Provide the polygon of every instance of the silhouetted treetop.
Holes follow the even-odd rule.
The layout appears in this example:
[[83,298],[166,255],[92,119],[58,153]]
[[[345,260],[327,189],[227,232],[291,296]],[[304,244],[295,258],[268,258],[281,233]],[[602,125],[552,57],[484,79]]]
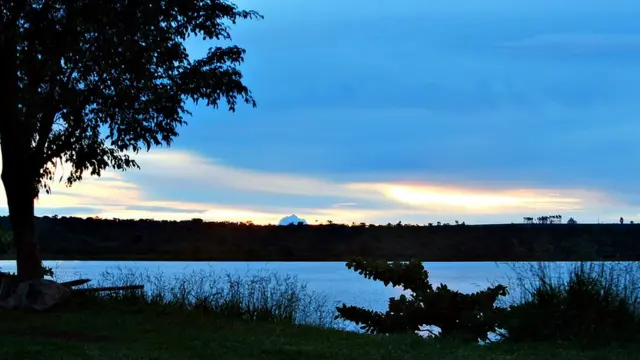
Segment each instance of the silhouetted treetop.
[[[3,164],[2,173],[17,252],[18,274],[24,280],[40,277],[40,262],[33,223],[34,201],[43,187],[48,193],[57,168],[63,161],[70,164],[65,182],[69,185],[80,180],[86,172],[98,176],[108,167],[120,170],[140,167],[129,155],[154,146],[169,145],[178,134],[177,128],[185,124],[184,115],[190,115],[185,106],[188,101],[199,102],[215,107],[224,101],[232,112],[239,101],[255,106],[255,102],[238,68],[243,61],[245,50],[233,45],[222,46],[223,41],[231,40],[230,25],[241,19],[261,18],[257,12],[240,10],[227,0],[73,0],[8,0],[0,2],[0,109],[0,142]],[[190,58],[183,42],[192,37],[216,41],[202,58]]]
[[170,144],[177,134],[176,127],[185,124],[182,114],[190,114],[185,108],[186,101],[206,101],[207,105],[217,107],[223,99],[233,112],[238,100],[255,106],[255,101],[242,81],[242,75],[237,67],[243,60],[245,50],[235,46],[218,46],[210,48],[206,56],[191,60],[183,43],[190,36],[211,40],[231,40],[229,25],[238,20],[261,17],[254,11],[242,11],[229,2],[220,0],[140,1],[87,0],[71,1],[31,1],[6,2],[2,12],[2,53],[15,68],[10,79],[3,76],[4,88],[13,90],[18,120],[25,123],[20,132],[32,140],[33,170],[41,172],[35,185],[47,185],[41,180],[52,180],[56,160],[63,159],[71,163],[73,168],[67,183],[81,180],[84,170],[96,175],[109,166],[122,170],[139,165],[124,152]]

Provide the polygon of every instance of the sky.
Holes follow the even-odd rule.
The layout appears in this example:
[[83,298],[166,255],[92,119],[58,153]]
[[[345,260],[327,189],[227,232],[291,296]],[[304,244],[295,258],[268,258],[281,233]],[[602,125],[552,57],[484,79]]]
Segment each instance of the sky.
[[[464,221],[468,224],[522,222],[522,217],[558,214],[584,223],[615,222],[621,217],[640,222],[640,161],[637,156],[640,132],[640,10],[636,0],[451,0],[445,1],[391,0],[237,0],[239,8],[258,10],[265,20],[242,22],[232,28],[233,43],[248,50],[241,69],[259,107],[241,106],[236,113],[191,105],[192,115],[171,148],[158,148],[135,156],[143,169],[124,172],[107,172],[100,178],[88,178],[70,188],[54,183],[52,195],[42,195],[37,204],[37,215],[97,216],[103,218],[204,219],[208,221],[250,221],[265,225],[293,213],[310,222],[425,223]],[[224,44],[193,39],[186,44],[192,58],[204,55],[209,47]]]

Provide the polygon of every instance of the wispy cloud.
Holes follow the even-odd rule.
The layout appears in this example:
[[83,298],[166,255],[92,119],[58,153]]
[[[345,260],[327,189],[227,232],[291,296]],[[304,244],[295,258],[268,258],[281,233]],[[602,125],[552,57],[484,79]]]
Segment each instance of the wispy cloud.
[[[426,181],[392,181],[342,182],[325,179],[234,168],[191,152],[158,149],[153,152],[136,155],[142,167],[142,172],[105,172],[101,178],[89,177],[69,188],[60,183],[52,184],[52,195],[43,194],[37,203],[37,207],[52,213],[80,216],[98,216],[104,218],[146,218],[184,220],[198,217],[210,221],[252,221],[256,223],[275,223],[283,216],[294,212],[312,222],[330,220],[338,222],[376,222],[381,223],[422,219],[425,223],[429,218],[442,216],[471,218],[484,216],[553,213],[588,211],[605,203],[624,208],[632,208],[606,194],[575,189],[480,188],[461,184],[444,185]],[[180,193],[187,189],[203,192],[215,189],[273,194],[273,203],[259,205],[249,202],[242,204],[185,199]],[[166,185],[166,193],[153,194],[146,190],[151,182]],[[309,197],[325,199],[326,206],[309,207],[304,200]],[[0,197],[0,204],[6,206],[4,191]]]
[[[378,182],[374,181],[362,182],[356,181],[344,182],[287,174],[233,168],[207,159],[194,153],[161,150],[151,153],[142,154],[139,162],[149,170],[148,175],[158,179],[170,176],[179,184],[181,180],[198,181],[203,186],[231,188],[247,191],[265,192],[282,195],[293,195],[348,199],[356,200],[361,199],[385,204],[389,206],[406,205],[423,208],[427,210],[435,207],[450,210],[507,211],[530,209],[579,209],[592,202],[600,202],[607,197],[606,194],[576,189],[538,189],[506,188],[498,189],[473,187],[460,183],[447,186],[425,180],[406,183],[401,178],[394,181]],[[352,202],[341,202],[338,206],[355,206],[357,201]]]
[[167,180],[176,181],[176,185],[183,181],[198,182],[199,184],[222,188],[271,193],[276,194],[327,197],[369,198],[377,196],[375,192],[368,189],[364,189],[349,183],[340,183],[325,179],[308,177],[292,174],[250,170],[231,167],[191,152],[159,150],[136,155],[141,165],[144,166],[145,176],[155,177],[159,180]]

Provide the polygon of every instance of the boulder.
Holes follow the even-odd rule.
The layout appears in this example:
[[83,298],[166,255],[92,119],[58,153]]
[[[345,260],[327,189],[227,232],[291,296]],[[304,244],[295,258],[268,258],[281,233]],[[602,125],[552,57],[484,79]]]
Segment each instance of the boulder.
[[35,280],[19,283],[13,292],[14,280],[8,277],[2,278],[2,286],[0,290],[0,308],[5,309],[17,309],[46,310],[57,304],[64,302],[71,296],[71,292],[69,288],[52,280],[44,279]]

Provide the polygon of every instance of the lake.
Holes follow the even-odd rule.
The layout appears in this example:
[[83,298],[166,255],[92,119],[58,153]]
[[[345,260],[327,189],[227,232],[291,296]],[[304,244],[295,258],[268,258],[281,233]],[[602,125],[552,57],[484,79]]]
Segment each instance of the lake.
[[[386,287],[380,282],[366,279],[354,271],[347,269],[344,262],[181,262],[147,261],[45,261],[45,265],[53,268],[57,280],[68,280],[81,278],[100,279],[103,271],[111,269],[146,271],[152,273],[161,273],[166,277],[186,275],[194,271],[213,271],[222,275],[226,272],[243,276],[265,272],[296,276],[298,280],[307,284],[307,291],[325,294],[331,305],[335,302],[358,306],[376,310],[386,310],[389,297],[395,297],[403,292],[401,288]],[[467,293],[481,290],[492,284],[499,283],[509,286],[510,280],[515,275],[508,264],[489,262],[431,262],[423,264],[430,274],[430,280],[435,287],[441,283],[446,284],[452,289]],[[15,261],[0,261],[0,270],[15,272]],[[549,263],[565,269],[570,263]],[[349,326],[352,330],[357,328]]]
[[[295,275],[299,281],[307,282],[307,290],[325,293],[332,302],[337,301],[378,310],[385,310],[389,297],[401,294],[403,289],[384,286],[381,282],[365,279],[354,271],[347,269],[344,262],[182,262],[160,261],[44,261],[45,265],[53,268],[57,279],[69,279],[84,278],[97,279],[104,270],[117,268],[132,269],[154,272],[161,272],[167,276],[186,274],[192,271],[211,270],[222,273],[226,271],[243,275],[266,271],[286,275]],[[425,268],[430,272],[430,279],[433,284],[446,283],[450,288],[466,292],[477,291],[495,281],[502,281],[508,272],[506,265],[489,262],[467,262],[463,263],[443,262],[441,263],[425,263]],[[0,270],[15,272],[15,261],[0,261]]]

